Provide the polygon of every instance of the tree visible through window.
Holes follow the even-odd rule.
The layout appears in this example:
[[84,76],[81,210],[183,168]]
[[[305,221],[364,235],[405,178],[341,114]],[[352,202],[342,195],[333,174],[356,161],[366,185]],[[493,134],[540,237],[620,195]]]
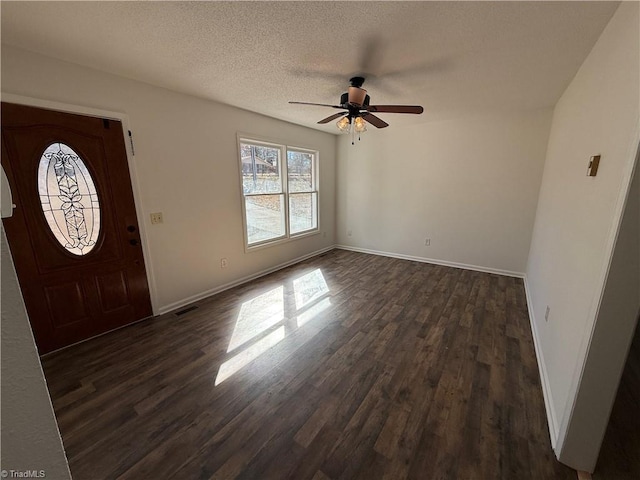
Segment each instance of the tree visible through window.
[[240,154],[246,235],[248,247],[287,238],[318,230],[318,194],[316,172],[317,152],[245,140],[240,140]]

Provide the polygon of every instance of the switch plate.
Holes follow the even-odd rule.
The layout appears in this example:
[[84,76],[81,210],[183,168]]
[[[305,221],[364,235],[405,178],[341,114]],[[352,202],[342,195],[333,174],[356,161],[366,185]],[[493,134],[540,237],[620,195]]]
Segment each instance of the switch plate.
[[587,176],[592,176],[592,177],[596,176],[599,165],[599,163],[601,156],[599,155],[591,156],[588,167]]
[[220,262],[221,268],[225,269],[228,265],[228,262],[226,258],[221,258]]
[[151,224],[162,224],[163,222],[163,215],[161,212],[157,212],[155,213],[151,213],[150,216],[151,220]]

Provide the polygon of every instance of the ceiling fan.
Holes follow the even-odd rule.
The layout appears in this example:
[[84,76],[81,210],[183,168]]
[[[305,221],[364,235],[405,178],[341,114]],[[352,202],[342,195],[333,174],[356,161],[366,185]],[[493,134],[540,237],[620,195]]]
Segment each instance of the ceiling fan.
[[324,124],[332,121],[338,119],[337,126],[339,130],[347,133],[351,130],[354,134],[366,131],[366,122],[378,128],[384,128],[390,125],[372,113],[402,113],[419,114],[423,113],[423,106],[399,105],[370,105],[370,97],[365,89],[361,88],[366,78],[357,76],[350,79],[350,85],[347,92],[343,93],[341,96],[339,105],[320,104],[316,103],[289,101],[290,104],[321,106],[343,110],[343,111],[325,118],[317,122],[319,124]]

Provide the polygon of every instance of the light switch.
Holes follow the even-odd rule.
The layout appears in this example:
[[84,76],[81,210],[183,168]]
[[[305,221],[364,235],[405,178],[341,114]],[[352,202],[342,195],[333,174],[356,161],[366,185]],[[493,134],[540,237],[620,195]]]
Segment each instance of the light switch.
[[596,176],[601,156],[599,155],[591,156],[588,167],[587,176]]

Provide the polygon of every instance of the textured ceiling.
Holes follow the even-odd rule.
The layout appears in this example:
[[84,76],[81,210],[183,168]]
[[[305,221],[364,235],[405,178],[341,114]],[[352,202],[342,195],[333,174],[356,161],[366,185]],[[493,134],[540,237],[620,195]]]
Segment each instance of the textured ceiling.
[[333,122],[322,127],[315,122],[336,110],[287,104],[289,100],[336,104],[354,74],[364,74],[372,104],[421,104],[426,108],[423,116],[379,114],[394,127],[409,121],[429,121],[482,110],[536,108],[554,105],[576,72],[617,7],[617,2],[132,2],[2,2],[2,42],[39,53],[308,126],[335,133]]

